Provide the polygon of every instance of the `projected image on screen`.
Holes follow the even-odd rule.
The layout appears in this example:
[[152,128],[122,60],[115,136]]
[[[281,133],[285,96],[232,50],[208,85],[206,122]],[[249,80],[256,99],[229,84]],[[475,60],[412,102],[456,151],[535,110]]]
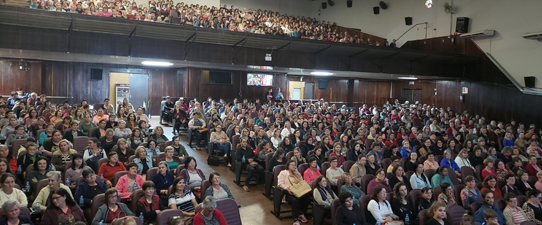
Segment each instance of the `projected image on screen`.
[[248,73],[247,76],[247,85],[250,86],[272,86],[273,84],[273,75],[264,74],[260,74]]

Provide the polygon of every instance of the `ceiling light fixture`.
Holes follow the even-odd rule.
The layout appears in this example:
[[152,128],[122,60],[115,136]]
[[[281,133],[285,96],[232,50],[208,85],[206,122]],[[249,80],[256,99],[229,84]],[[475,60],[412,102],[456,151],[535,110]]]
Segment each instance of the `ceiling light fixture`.
[[427,8],[431,8],[433,4],[432,0],[426,0],[425,5]]
[[162,66],[164,67],[171,66],[174,64],[170,62],[158,61],[144,61],[140,63],[144,64],[142,65],[151,66]]
[[309,73],[312,75],[323,76],[327,76],[332,75],[335,73],[320,71],[317,71]]
[[416,80],[419,78],[415,77],[398,77],[398,79],[409,80]]

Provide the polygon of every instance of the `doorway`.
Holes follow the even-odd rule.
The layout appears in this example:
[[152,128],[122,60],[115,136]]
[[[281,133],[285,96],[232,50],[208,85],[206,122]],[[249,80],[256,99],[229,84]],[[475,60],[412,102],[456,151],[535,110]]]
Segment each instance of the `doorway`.
[[148,100],[149,78],[148,74],[141,74],[119,73],[110,73],[110,93],[109,97],[110,101],[114,106],[116,111],[118,110],[117,108],[122,102],[124,98],[127,98],[129,102],[133,105],[135,111],[139,107],[143,107],[144,103],[143,102]]
[[304,95],[304,99],[314,99],[314,82],[305,82]]
[[422,90],[420,89],[402,89],[401,94],[401,102],[408,101],[411,103],[417,102],[415,101],[421,102],[422,98]]
[[289,81],[289,99],[294,100],[300,100],[304,99],[305,83],[306,82],[296,81]]

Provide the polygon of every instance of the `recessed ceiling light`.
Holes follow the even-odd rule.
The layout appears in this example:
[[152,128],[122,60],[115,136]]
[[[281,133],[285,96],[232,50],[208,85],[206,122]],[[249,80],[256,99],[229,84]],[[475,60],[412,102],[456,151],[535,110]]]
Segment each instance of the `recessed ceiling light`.
[[333,75],[333,73],[329,72],[320,71],[317,71],[309,73],[312,75],[325,76]]
[[140,63],[144,64],[142,65],[151,66],[171,66],[174,64],[170,62],[158,61],[144,61]]
[[419,78],[415,77],[398,77],[398,79],[411,80],[416,80]]

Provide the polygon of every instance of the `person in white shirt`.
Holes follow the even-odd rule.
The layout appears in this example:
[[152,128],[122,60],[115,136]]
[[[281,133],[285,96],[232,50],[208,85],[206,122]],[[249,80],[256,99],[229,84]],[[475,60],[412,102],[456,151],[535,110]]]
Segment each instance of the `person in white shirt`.
[[371,197],[371,201],[368,204],[367,209],[372,215],[375,220],[382,222],[386,222],[386,224],[394,224],[398,225],[402,224],[402,221],[398,221],[399,217],[393,213],[390,203],[386,199],[388,194],[385,188],[381,185],[377,185],[375,188]]
[[471,164],[468,158],[468,150],[464,149],[462,150],[461,150],[455,159],[455,161],[457,164],[459,168],[461,168],[465,166],[472,168],[473,170],[475,169]]
[[295,130],[292,127],[291,129],[291,125],[289,121],[286,121],[284,124],[284,128],[282,129],[281,134],[281,135],[284,140],[284,137],[289,137],[291,133],[292,134],[293,134]]
[[0,190],[0,205],[3,205],[6,201],[11,200],[17,200],[21,206],[22,207],[27,207],[28,203],[27,198],[23,191],[19,190],[20,189],[15,188],[15,177],[13,174],[9,173],[4,173],[0,178],[0,185],[1,183],[2,187]]

